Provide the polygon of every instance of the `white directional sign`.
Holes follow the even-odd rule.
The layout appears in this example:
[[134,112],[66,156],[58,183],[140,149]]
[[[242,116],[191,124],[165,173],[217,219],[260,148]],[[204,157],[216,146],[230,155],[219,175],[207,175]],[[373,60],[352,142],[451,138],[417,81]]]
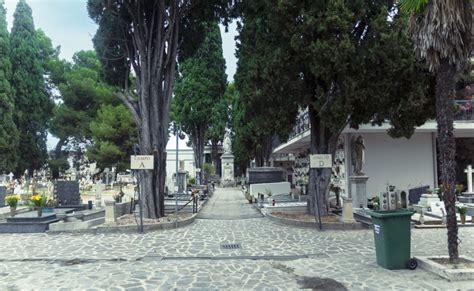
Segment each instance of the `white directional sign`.
[[313,168],[332,168],[332,155],[330,154],[312,154],[314,155],[310,155],[310,167]]
[[153,155],[132,155],[131,158],[131,169],[134,170],[150,170],[154,169],[154,162]]

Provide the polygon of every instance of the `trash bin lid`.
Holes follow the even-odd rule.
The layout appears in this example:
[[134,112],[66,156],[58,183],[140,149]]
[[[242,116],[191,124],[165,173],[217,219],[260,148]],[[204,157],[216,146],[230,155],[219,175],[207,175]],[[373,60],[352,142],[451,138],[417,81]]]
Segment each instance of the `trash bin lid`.
[[398,217],[403,216],[410,216],[417,212],[416,211],[412,209],[399,209],[395,210],[375,211],[368,211],[368,214],[373,217],[380,218]]

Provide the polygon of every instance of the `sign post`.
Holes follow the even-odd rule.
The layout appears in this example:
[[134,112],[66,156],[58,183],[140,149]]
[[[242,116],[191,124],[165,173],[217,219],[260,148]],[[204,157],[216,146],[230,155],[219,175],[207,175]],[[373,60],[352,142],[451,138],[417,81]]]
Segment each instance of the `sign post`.
[[315,201],[316,201],[315,205],[318,216],[319,229],[322,230],[322,226],[320,210],[319,199],[319,183],[320,169],[328,168],[332,168],[332,155],[330,154],[313,154],[311,155],[310,156],[310,168],[315,168],[318,173],[317,172],[316,183],[316,194]]
[[[152,155],[132,155],[131,158],[131,170],[153,170],[154,168],[154,156]],[[139,196],[140,218],[140,232],[142,233],[144,232],[143,225],[143,195],[141,187],[139,187]]]

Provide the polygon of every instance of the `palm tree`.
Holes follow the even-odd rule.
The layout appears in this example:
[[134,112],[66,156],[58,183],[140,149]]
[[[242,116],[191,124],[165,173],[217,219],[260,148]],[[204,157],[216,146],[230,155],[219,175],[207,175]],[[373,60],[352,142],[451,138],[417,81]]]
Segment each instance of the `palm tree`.
[[400,0],[402,9],[412,14],[410,25],[412,37],[417,55],[425,60],[431,72],[436,74],[436,118],[438,125],[438,143],[441,181],[444,189],[443,198],[447,214],[448,248],[450,263],[459,263],[458,244],[458,229],[455,210],[455,182],[456,177],[455,166],[455,141],[453,124],[454,116],[454,101],[456,77],[461,68],[468,58],[470,53],[471,13],[471,5],[470,0]]

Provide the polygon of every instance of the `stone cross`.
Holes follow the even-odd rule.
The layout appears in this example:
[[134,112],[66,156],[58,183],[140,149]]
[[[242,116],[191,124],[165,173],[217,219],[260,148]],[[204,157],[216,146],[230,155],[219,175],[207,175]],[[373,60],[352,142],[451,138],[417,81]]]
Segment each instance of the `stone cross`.
[[9,182],[12,182],[13,180],[14,175],[11,171],[8,175],[9,179]]
[[467,173],[467,185],[468,189],[467,191],[468,193],[472,193],[473,191],[472,177],[473,173],[472,165],[468,165],[466,170],[463,172]]

